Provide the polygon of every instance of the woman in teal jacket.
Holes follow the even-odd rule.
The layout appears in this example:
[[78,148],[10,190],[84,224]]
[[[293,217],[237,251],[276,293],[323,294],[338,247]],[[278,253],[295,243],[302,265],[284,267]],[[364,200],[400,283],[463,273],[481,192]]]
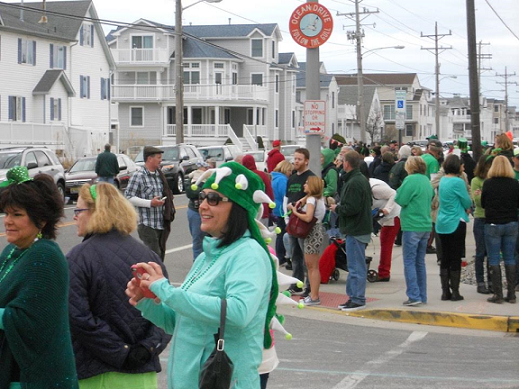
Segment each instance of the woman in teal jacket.
[[468,214],[472,205],[472,201],[466,187],[466,182],[458,176],[462,171],[463,166],[459,157],[454,154],[450,154],[446,159],[443,165],[445,176],[440,180],[439,191],[439,211],[435,227],[437,233],[439,234],[442,247],[442,253],[440,274],[442,287],[442,293],[441,300],[449,300],[456,301],[463,300],[463,296],[459,295],[459,287],[461,272],[461,261],[466,233],[466,226],[469,219]]
[[[173,335],[168,369],[169,389],[197,389],[201,368],[215,347],[214,335],[218,329],[220,321],[221,299],[227,299],[227,309],[225,339],[225,350],[234,364],[232,387],[238,389],[260,388],[258,369],[261,362],[263,347],[270,348],[271,344],[269,325],[274,312],[278,289],[274,264],[262,239],[255,219],[260,203],[268,202],[274,204],[263,191],[264,186],[259,177],[241,165],[230,161],[217,169],[207,171],[210,176],[203,186],[200,196],[201,229],[210,235],[203,240],[204,251],[196,260],[182,285],[174,288],[163,275],[160,266],[150,262],[137,264],[146,270],[139,288],[134,278],[128,285],[127,294],[131,297],[130,302],[142,311],[143,316]],[[142,288],[148,287],[160,300],[143,298]],[[198,182],[205,178],[205,173]]]

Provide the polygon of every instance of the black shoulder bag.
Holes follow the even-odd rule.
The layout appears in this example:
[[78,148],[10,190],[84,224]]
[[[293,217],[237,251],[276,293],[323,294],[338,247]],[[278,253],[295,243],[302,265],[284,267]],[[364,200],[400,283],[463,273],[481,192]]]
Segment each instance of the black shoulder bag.
[[221,308],[220,327],[218,333],[214,335],[216,344],[215,348],[201,369],[199,383],[199,389],[229,389],[231,384],[231,379],[233,372],[233,363],[224,350],[224,337],[226,313],[227,304],[226,299],[222,299],[221,304]]

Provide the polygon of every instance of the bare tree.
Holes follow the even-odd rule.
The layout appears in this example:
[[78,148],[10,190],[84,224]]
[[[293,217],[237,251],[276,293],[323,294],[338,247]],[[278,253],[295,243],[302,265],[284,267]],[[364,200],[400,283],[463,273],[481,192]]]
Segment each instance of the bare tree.
[[376,139],[378,140],[381,136],[380,135],[382,123],[383,122],[382,117],[382,112],[379,110],[375,110],[377,111],[372,112],[368,118],[367,120],[366,127],[366,132],[370,135],[371,141],[371,143],[375,142],[375,138]]

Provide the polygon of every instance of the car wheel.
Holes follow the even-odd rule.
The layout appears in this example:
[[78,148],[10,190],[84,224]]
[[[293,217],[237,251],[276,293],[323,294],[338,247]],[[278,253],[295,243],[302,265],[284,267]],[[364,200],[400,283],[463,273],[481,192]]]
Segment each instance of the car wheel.
[[184,190],[184,181],[182,174],[181,175],[180,173],[175,176],[175,181],[174,179],[175,184],[173,189],[173,193],[175,194],[179,194],[183,192]]
[[58,190],[64,202],[65,198],[65,188],[63,184],[61,183],[57,183]]

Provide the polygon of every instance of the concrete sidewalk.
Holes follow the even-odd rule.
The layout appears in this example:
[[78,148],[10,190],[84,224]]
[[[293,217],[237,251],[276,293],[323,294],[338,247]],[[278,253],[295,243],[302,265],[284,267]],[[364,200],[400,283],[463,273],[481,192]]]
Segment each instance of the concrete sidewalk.
[[[465,299],[461,301],[441,301],[441,286],[436,254],[426,254],[428,304],[417,307],[403,307],[403,302],[407,300],[402,253],[402,247],[394,246],[390,282],[374,283],[367,282],[366,292],[367,302],[365,310],[348,313],[338,311],[337,306],[347,300],[345,289],[347,273],[340,270],[340,280],[321,285],[320,293],[321,305],[314,307],[305,307],[305,309],[318,309],[334,310],[341,314],[372,319],[411,323],[508,332],[519,332],[519,304],[512,304],[508,303],[496,304],[487,302],[489,295],[477,294],[475,285],[460,284],[460,293]],[[371,244],[366,248],[366,255],[373,257],[370,268],[377,271],[380,254],[380,242],[379,237],[374,237]],[[472,222],[467,226],[466,247],[466,262],[474,262],[475,245],[472,229]],[[298,295],[293,298],[299,300]],[[289,275],[289,271],[283,270]]]

